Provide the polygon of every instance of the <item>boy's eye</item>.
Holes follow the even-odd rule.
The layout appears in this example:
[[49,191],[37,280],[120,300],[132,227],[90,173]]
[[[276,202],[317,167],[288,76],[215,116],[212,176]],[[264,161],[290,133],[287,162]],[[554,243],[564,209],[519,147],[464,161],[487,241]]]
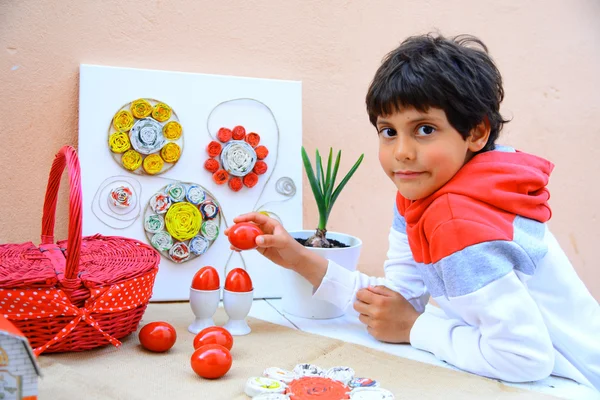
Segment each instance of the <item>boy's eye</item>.
[[437,130],[433,127],[428,125],[423,125],[418,128],[418,134],[423,136],[427,136],[430,135],[436,131]]
[[388,138],[396,136],[396,131],[390,128],[384,128],[379,131],[379,133],[380,135],[386,138]]

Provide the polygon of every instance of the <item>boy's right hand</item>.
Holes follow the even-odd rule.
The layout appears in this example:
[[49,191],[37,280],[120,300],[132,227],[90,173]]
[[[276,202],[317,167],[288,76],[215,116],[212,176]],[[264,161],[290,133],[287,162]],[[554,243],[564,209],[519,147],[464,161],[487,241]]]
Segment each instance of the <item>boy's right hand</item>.
[[[276,264],[289,269],[297,270],[307,257],[308,250],[301,244],[296,241],[283,227],[278,221],[263,214],[256,212],[244,214],[234,218],[234,223],[245,222],[254,222],[264,233],[256,238],[257,251]],[[224,233],[228,236],[230,228],[228,228]],[[240,251],[232,246],[230,249]]]

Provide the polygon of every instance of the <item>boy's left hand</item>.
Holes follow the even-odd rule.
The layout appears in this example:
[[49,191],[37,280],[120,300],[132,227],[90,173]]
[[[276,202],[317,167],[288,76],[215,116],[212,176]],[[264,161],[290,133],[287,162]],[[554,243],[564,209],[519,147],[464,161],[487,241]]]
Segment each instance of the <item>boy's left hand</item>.
[[375,286],[357,291],[357,299],[354,305],[354,309],[360,313],[359,320],[367,326],[367,331],[375,338],[383,342],[396,343],[410,343],[410,332],[416,320],[420,315],[408,301],[400,294],[384,286]]

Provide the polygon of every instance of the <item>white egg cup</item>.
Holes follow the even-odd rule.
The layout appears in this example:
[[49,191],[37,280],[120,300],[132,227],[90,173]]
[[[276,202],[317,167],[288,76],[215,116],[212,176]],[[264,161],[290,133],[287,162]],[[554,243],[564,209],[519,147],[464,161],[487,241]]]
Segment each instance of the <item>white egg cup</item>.
[[196,318],[188,327],[188,331],[195,334],[208,327],[215,325],[213,317],[218,307],[220,299],[220,289],[210,290],[199,290],[190,288],[190,306]]
[[248,325],[245,319],[249,313],[253,302],[253,290],[246,292],[235,292],[224,289],[223,294],[223,302],[225,310],[229,317],[228,322],[222,327],[229,331],[231,335],[238,336],[246,335],[250,333],[251,329]]

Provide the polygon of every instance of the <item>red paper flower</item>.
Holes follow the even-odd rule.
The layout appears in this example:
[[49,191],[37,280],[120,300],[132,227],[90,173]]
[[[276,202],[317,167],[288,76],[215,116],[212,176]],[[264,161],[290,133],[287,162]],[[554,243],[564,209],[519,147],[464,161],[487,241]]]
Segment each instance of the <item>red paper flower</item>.
[[257,146],[260,141],[260,136],[256,133],[249,133],[245,138],[244,140],[254,148]]
[[261,146],[256,147],[255,149],[257,156],[258,159],[261,160],[265,159],[268,155],[268,150],[266,147],[261,145]]
[[218,161],[212,158],[210,158],[206,160],[204,164],[205,169],[213,173],[217,171],[220,167],[220,165]]
[[229,175],[226,170],[220,169],[213,174],[213,179],[216,184],[221,185],[227,182],[229,178]]
[[263,161],[257,161],[253,170],[257,175],[260,175],[265,174],[268,168],[267,164]]
[[229,181],[228,183],[231,190],[232,190],[235,192],[237,192],[242,189],[243,185],[242,180],[240,177],[232,177]]
[[221,127],[217,133],[217,140],[211,141],[206,148],[210,158],[205,161],[204,168],[212,174],[213,181],[220,186],[227,183],[230,189],[235,192],[242,190],[244,186],[250,188],[256,186],[260,175],[265,174],[269,168],[264,160],[268,155],[269,151],[264,145],[260,145],[260,134],[253,132],[246,134],[246,129],[242,126],[236,126],[232,129]]
[[242,126],[235,126],[232,132],[232,136],[234,140],[243,140],[245,136],[246,132],[244,127]]
[[217,134],[217,138],[220,139],[218,140],[224,143],[228,141],[232,138],[232,132],[230,129],[226,128],[220,128]]
[[258,182],[258,178],[259,178],[257,174],[253,172],[250,173],[243,177],[243,183],[246,187],[251,188],[255,186]]
[[207,151],[210,157],[214,157],[218,156],[221,152],[222,151],[222,147],[220,143],[216,141],[211,141],[207,147]]

